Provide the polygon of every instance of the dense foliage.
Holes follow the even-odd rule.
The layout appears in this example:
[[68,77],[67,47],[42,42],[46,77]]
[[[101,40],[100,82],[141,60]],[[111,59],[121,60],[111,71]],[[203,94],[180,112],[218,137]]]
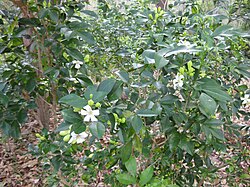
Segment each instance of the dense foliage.
[[[33,149],[33,153],[41,159],[45,172],[49,173],[48,184],[52,186],[60,182],[67,186],[75,186],[80,180],[89,184],[104,178],[104,182],[113,186],[125,186],[131,184],[138,186],[200,186],[216,178],[215,172],[219,169],[211,161],[211,154],[215,152],[225,152],[230,146],[227,142],[230,135],[241,139],[241,130],[250,128],[243,124],[239,125],[232,122],[232,117],[244,115],[247,122],[249,114],[241,108],[250,103],[250,91],[246,83],[249,78],[249,33],[222,23],[231,19],[229,17],[218,13],[216,9],[207,14],[203,11],[201,2],[192,1],[186,2],[178,1],[168,5],[166,10],[155,8],[146,1],[134,1],[128,5],[124,4],[116,6],[100,0],[97,11],[86,10],[84,2],[80,3],[73,1],[53,5],[44,1],[38,4],[32,1],[28,1],[29,14],[20,18],[14,13],[1,11],[0,24],[0,57],[1,61],[0,92],[0,124],[3,134],[17,138],[20,134],[20,125],[25,122],[28,110],[41,107],[50,108],[54,117],[59,107],[64,121],[53,131],[46,129],[36,135],[40,143]],[[248,175],[239,169],[235,174],[240,178],[242,184],[247,183]],[[248,159],[249,150],[242,148],[242,154],[235,159]],[[41,120],[41,124],[47,127],[46,120]],[[229,177],[228,182],[234,186],[234,181]],[[55,125],[59,121],[55,117]]]

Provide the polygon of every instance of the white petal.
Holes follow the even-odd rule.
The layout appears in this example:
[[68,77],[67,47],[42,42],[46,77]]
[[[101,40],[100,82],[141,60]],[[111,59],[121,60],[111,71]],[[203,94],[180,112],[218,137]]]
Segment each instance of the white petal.
[[72,133],[71,131],[71,136],[75,138],[77,137],[77,134],[73,131]]
[[78,64],[76,64],[75,67],[76,69],[80,69],[81,66]]
[[88,115],[88,112],[82,109],[80,112],[81,115]]
[[75,139],[76,138],[72,137],[71,138],[68,143],[71,144]]
[[93,115],[89,115],[91,119],[92,122],[97,121],[99,120]]
[[90,115],[86,115],[84,119],[84,121],[89,122],[91,117]]
[[88,134],[86,132],[82,132],[81,134],[80,132],[81,137],[86,138],[88,137]]
[[99,110],[94,110],[92,111],[93,115],[98,116],[99,114]]
[[77,144],[81,143],[85,141],[85,138],[84,138],[80,136],[79,136],[76,141],[77,141]]
[[92,111],[92,108],[88,105],[87,105],[83,107],[87,112]]

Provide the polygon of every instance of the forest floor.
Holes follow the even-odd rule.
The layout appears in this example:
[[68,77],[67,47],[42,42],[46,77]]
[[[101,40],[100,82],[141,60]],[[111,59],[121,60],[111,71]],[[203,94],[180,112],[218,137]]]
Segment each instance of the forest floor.
[[[4,139],[0,137],[0,187],[33,187],[46,186],[47,175],[42,172],[42,163],[35,157],[30,154],[29,146],[33,145],[37,145],[38,141],[34,134],[40,132],[42,128],[33,116],[29,114],[29,119],[27,123],[21,129],[22,136],[19,140],[8,139]],[[235,175],[235,173],[245,173],[248,178],[250,175],[250,155],[246,155],[247,159],[238,161],[236,167],[235,163],[238,155],[241,154],[243,149],[249,154],[250,150],[250,140],[249,138],[250,132],[243,131],[246,138],[239,138],[231,136],[226,136],[232,146],[229,147],[233,147],[240,142],[242,148],[237,148],[237,146],[233,149],[229,149],[224,153],[220,153],[214,152],[210,157],[213,163],[220,168],[216,173],[216,180],[204,183],[204,186],[225,187],[231,187],[228,184],[228,179],[231,178],[236,181],[237,186],[242,187],[247,187],[246,184],[241,183],[242,177]],[[250,127],[250,121],[243,121],[242,119],[238,119],[234,118],[234,122],[238,124],[244,124]],[[100,187],[105,185],[99,184],[87,185],[88,186],[98,186]],[[232,175],[225,171],[231,168]],[[250,106],[244,110],[250,111]],[[53,125],[51,125],[51,129],[55,129]],[[51,119],[51,124],[53,124],[53,119]],[[77,186],[85,186],[80,184]],[[250,178],[249,183],[250,185]]]

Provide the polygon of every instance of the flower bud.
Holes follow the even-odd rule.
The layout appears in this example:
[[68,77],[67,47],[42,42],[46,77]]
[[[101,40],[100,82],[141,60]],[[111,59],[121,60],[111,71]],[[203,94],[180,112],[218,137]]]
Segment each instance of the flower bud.
[[88,104],[89,106],[93,106],[94,104],[94,102],[91,98],[89,101],[88,99]]
[[67,135],[63,138],[64,143],[65,142],[68,142],[70,138],[70,134],[69,134]]
[[126,118],[124,116],[121,120],[121,123],[125,123],[126,122]]
[[115,113],[113,113],[114,117],[116,121],[119,119],[117,114]]
[[184,75],[185,69],[185,67],[180,67],[179,71],[181,75]]
[[192,61],[190,61],[186,64],[188,65],[188,69],[190,69],[192,66]]
[[42,137],[41,135],[40,140],[46,140],[46,139],[43,135]]
[[100,108],[101,106],[101,105],[98,101],[95,105],[95,107]]
[[153,15],[151,14],[149,14],[149,19],[153,20]]
[[84,58],[85,63],[86,62],[89,62],[90,58],[91,57],[87,54]]
[[76,112],[80,112],[82,110],[79,108],[74,108],[73,111]]
[[91,100],[93,98],[93,94],[90,94],[89,98],[90,97]]
[[43,137],[38,133],[37,133],[34,135],[38,138],[39,138]]
[[64,131],[60,131],[59,135],[64,136],[68,135],[70,132],[70,130],[66,130]]
[[155,17],[156,22],[159,17],[159,14],[157,13],[156,12]]

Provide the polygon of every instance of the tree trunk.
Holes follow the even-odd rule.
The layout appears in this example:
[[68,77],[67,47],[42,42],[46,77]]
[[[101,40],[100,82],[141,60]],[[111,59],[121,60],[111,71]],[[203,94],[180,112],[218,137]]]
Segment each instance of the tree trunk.
[[[36,70],[37,78],[42,78],[44,77],[43,73],[42,58],[42,51],[39,45],[35,51],[30,51],[30,48],[29,48],[32,42],[31,37],[32,35],[36,35],[33,28],[31,28],[27,30],[27,36],[25,37],[23,37],[23,43],[29,53],[35,53],[37,54],[32,56],[37,58],[33,59],[36,61],[34,65],[36,67],[37,71]],[[36,99],[37,109],[37,115],[38,121],[44,128],[49,129],[49,123],[50,119],[49,110],[49,103],[46,101],[47,97],[48,94],[44,94],[44,96],[38,95]],[[28,5],[23,2],[25,1],[19,0],[11,0],[14,5],[20,8],[22,15],[23,18],[31,18],[35,16],[29,11],[29,9]]]
[[160,7],[162,8],[160,9],[167,10],[168,2],[168,0],[160,0],[156,5],[157,8]]

